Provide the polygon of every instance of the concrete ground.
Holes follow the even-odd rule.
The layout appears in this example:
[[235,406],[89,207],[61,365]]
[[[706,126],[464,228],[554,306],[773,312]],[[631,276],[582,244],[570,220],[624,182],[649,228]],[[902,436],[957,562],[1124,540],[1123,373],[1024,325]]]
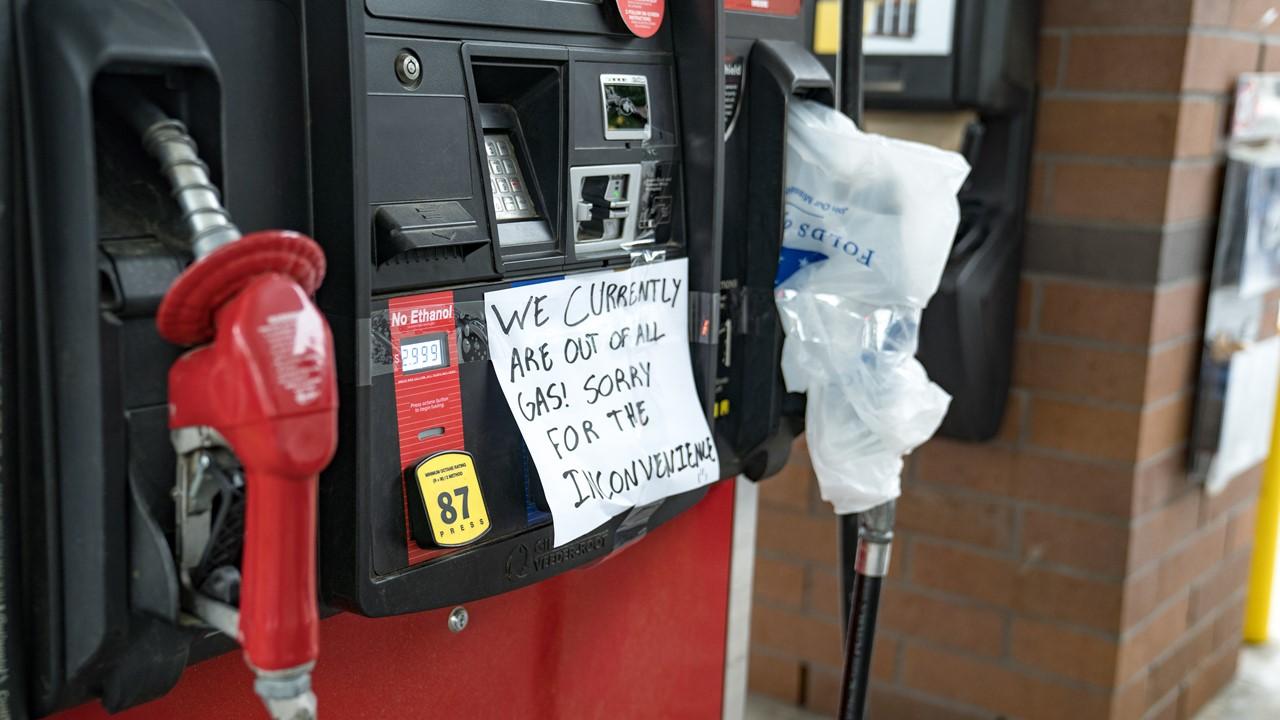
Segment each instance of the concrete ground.
[[823,717],[791,705],[784,704],[772,699],[755,695],[750,695],[747,700],[744,720],[818,720]]
[[1202,710],[1195,720],[1272,720],[1280,717],[1280,643],[1273,642],[1267,645],[1246,647],[1242,653],[1236,676],[1228,687]]
[[[1268,645],[1246,647],[1242,652],[1237,673],[1231,684],[1197,715],[1196,720],[1275,720],[1280,718],[1280,643],[1274,642]],[[822,716],[760,696],[749,696],[746,706],[745,720],[821,720]]]

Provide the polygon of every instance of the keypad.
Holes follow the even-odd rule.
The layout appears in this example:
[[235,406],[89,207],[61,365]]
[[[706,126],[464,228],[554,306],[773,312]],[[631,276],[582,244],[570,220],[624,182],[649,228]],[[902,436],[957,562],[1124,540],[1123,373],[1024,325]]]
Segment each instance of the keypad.
[[497,220],[504,221],[534,218],[538,217],[524,179],[510,136],[506,134],[494,133],[485,135],[485,148],[491,183],[491,192]]

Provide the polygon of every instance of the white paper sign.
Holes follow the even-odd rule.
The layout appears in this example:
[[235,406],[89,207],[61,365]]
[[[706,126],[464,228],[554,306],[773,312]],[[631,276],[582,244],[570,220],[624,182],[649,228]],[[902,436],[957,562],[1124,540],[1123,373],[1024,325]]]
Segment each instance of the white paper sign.
[[1211,465],[1205,484],[1211,493],[1222,489],[1230,479],[1253,467],[1266,458],[1269,452],[1275,406],[1274,400],[1280,375],[1280,338],[1273,337],[1252,345],[1233,355],[1230,362],[1218,452]]
[[682,259],[616,271],[607,271],[485,293],[485,303],[491,361],[503,391],[538,470],[554,521],[556,547],[583,535],[627,509],[706,485],[719,479],[718,453],[694,386],[688,343],[687,260]]

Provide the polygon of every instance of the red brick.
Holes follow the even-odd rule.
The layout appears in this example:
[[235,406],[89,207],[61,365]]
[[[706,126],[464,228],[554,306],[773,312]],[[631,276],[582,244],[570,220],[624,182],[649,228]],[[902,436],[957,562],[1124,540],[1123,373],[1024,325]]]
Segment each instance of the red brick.
[[1144,402],[1155,402],[1186,390],[1195,384],[1199,367],[1202,344],[1198,339],[1189,338],[1185,341],[1152,353],[1147,360],[1145,383],[1142,393]]
[[1152,459],[1169,450],[1185,446],[1190,428],[1193,398],[1192,393],[1188,392],[1146,407],[1142,413],[1137,452],[1139,461]]
[[1192,582],[1201,577],[1224,557],[1226,525],[1223,521],[1202,530],[1189,542],[1161,560],[1159,568],[1159,584],[1161,597],[1166,597],[1190,586]]
[[1164,599],[1159,594],[1159,575],[1157,563],[1126,578],[1124,585],[1120,632],[1128,632],[1148,618]]
[[1124,575],[1125,557],[1123,550],[1128,540],[1127,528],[1115,522],[1109,522],[1031,509],[1026,509],[1023,514],[1022,542],[1026,554],[1049,563],[1068,566],[1095,573],[1116,576]]
[[927,640],[935,644],[967,651],[977,655],[996,657],[1003,653],[1004,631],[1002,615],[994,610],[978,607],[961,600],[946,600],[900,587],[889,587],[885,591],[880,608],[879,623],[882,627]]
[[762,506],[759,510],[758,535],[758,548],[798,559],[833,564],[837,562],[838,546],[837,520],[834,515],[816,516]]
[[898,660],[902,641],[888,633],[877,633],[873,648],[871,674],[873,681],[890,682],[895,678],[898,665]]
[[1234,648],[1226,648],[1210,659],[1190,678],[1180,699],[1179,712],[1181,718],[1190,719],[1230,682],[1235,673],[1238,659],[1238,651]]
[[1143,720],[1187,720],[1180,717],[1179,705],[1181,701],[1182,688],[1180,687],[1169,692],[1167,695],[1156,702]]
[[841,667],[843,660],[843,642],[841,626],[838,622],[819,619],[798,612],[779,609],[757,603],[753,605],[751,632],[753,646],[778,656],[791,657],[819,663],[832,667]]
[[748,664],[748,687],[751,692],[761,694],[791,704],[797,704],[801,698],[801,664],[799,660],[779,657],[753,650],[750,654]]
[[1204,315],[1204,283],[1200,281],[1191,281],[1173,284],[1161,288],[1156,292],[1151,311],[1151,341],[1152,345],[1182,337],[1191,337],[1198,342],[1202,332]]
[[[1053,195],[1045,211],[1051,216],[1064,219],[1155,225],[1163,224],[1171,215],[1166,214],[1167,202],[1172,196],[1170,167],[1163,164],[1126,164],[1102,162],[1060,161],[1055,164],[1052,171]],[[1179,202],[1196,203],[1185,212],[1180,212],[1178,217],[1196,215],[1202,210],[1199,202],[1202,186],[1193,182],[1198,178],[1187,176],[1180,186]]]
[[778,473],[759,485],[761,503],[798,510],[807,510],[810,505],[810,486],[817,483],[810,466],[807,462],[800,463],[793,459]]
[[1241,645],[1243,638],[1243,631],[1246,596],[1244,591],[1239,589],[1220,611],[1214,622],[1214,649],[1220,649],[1228,645],[1237,648]]
[[1238,75],[1255,70],[1259,57],[1259,44],[1257,40],[1204,34],[1199,32],[1192,32],[1188,39],[1183,90],[1221,93],[1234,92]]
[[1144,377],[1148,360],[1144,353],[1134,350],[1114,350],[1086,347],[1066,342],[1025,340],[1016,345],[1015,382],[1019,387],[1114,402],[1139,404],[1143,401]]
[[1058,624],[1043,623],[1024,619],[1015,619],[1012,628],[1011,654],[1015,661],[1055,674],[1103,687],[1110,687],[1114,684],[1118,648],[1116,642],[1100,634],[1071,629]]
[[1120,620],[1122,597],[1120,584],[1076,577],[1041,569],[1036,569],[1017,574],[1018,582],[1014,608],[1028,616],[1061,621],[1116,633]]
[[1147,695],[1148,679],[1146,673],[1140,673],[1131,681],[1117,690],[1112,698],[1110,720],[1142,720],[1148,708]]
[[[1106,100],[1045,98],[1040,103],[1035,147],[1037,153],[1094,157],[1172,158],[1176,155],[1182,106],[1175,100]],[[1175,88],[1177,71],[1173,69],[1171,73]],[[1073,54],[1073,70],[1077,56]]]
[[1233,511],[1229,517],[1227,534],[1226,551],[1228,555],[1251,548],[1254,543],[1256,532],[1257,502],[1246,502],[1240,509]]
[[1233,29],[1255,32],[1261,31],[1274,33],[1280,30],[1274,20],[1269,24],[1264,22],[1268,17],[1269,11],[1277,9],[1273,0],[1233,0],[1228,22]]
[[1003,496],[1009,492],[1013,476],[1015,454],[1007,449],[987,444],[963,443],[939,438],[931,441],[912,453],[918,480],[932,484],[978,491]]
[[920,485],[906,485],[898,502],[897,525],[906,530],[914,530],[917,534],[949,539],[990,548],[1010,547],[1013,521],[1011,508],[1005,503],[980,499]]
[[[1165,218],[1167,223],[1177,223],[1195,220],[1214,219],[1217,213],[1222,187],[1222,168],[1214,162],[1192,161],[1173,165],[1168,177],[1168,191]],[[1157,338],[1152,342],[1160,342]]]
[[1132,527],[1129,554],[1130,567],[1136,569],[1146,565],[1192,534],[1198,526],[1200,507],[1200,493],[1189,492],[1163,508],[1136,519]]
[[978,660],[967,656],[908,643],[904,649],[902,679],[906,686],[982,708],[993,714],[1049,720],[1075,720],[1105,716],[1107,700],[1105,695],[1047,681],[1006,667],[996,662]]
[[754,594],[756,598],[789,607],[800,607],[803,601],[804,583],[804,566],[782,560],[774,559],[758,554],[756,558],[754,584]]
[[1136,411],[1104,406],[1043,398],[1032,399],[1028,442],[1040,447],[1109,460],[1132,461],[1138,450],[1140,415]]
[[1076,337],[1144,347],[1148,344],[1151,329],[1153,296],[1152,291],[1053,281],[1043,283],[1040,319],[1040,331],[1049,335]]
[[912,578],[915,582],[949,592],[998,605],[1015,607],[1040,616],[1061,619],[1106,629],[1113,628],[1118,617],[1120,584],[1070,576],[1050,570],[1016,566],[1013,562],[938,544],[921,542],[913,559]]
[[1128,92],[1178,92],[1181,87],[1183,63],[1186,52],[1186,36],[1179,31],[1166,34],[1123,34],[1075,35],[1071,37],[1064,83],[1065,89],[1088,91]]
[[1015,598],[1018,574],[1014,565],[1010,561],[971,551],[934,542],[917,541],[914,545],[909,576],[912,581],[920,585],[1000,606],[1009,606]]
[[1197,27],[1219,27],[1227,25],[1230,19],[1232,0],[1195,0],[1193,10],[1192,24]]
[[1266,72],[1273,72],[1280,71],[1280,44],[1273,43],[1269,43],[1263,46],[1263,55],[1262,70]]
[[1025,391],[1014,388],[1009,394],[1004,415],[997,433],[991,442],[1009,445],[1014,445],[1020,442],[1028,395]]
[[[804,700],[804,709],[829,717],[835,717],[838,712],[842,682],[840,673],[835,670],[830,670],[811,668],[806,675],[806,690]],[[881,644],[877,643],[873,653],[873,664],[876,656],[880,651]]]
[[1192,591],[1190,617],[1192,622],[1197,622],[1228,605],[1231,598],[1246,587],[1250,570],[1250,554],[1247,550],[1235,553],[1224,560],[1207,576],[1200,581]]
[[1189,157],[1208,156],[1215,153],[1223,135],[1223,126],[1225,122],[1222,103],[1214,100],[1184,100],[1181,105],[1174,154],[1178,157]]
[[1177,687],[1188,674],[1211,654],[1213,649],[1213,627],[1210,622],[1182,635],[1172,649],[1151,666],[1149,677],[1149,697],[1153,702],[1158,700]]
[[817,614],[839,620],[843,611],[841,600],[841,585],[839,577],[833,569],[818,567],[810,567],[807,571],[808,581],[806,589],[806,607]]
[[1134,483],[1132,511],[1136,517],[1159,509],[1190,492],[1199,493],[1199,486],[1189,479],[1186,472],[1186,457],[1184,452],[1172,451],[1139,464]]
[[1184,593],[1162,607],[1141,626],[1129,633],[1122,639],[1118,660],[1117,677],[1123,682],[1148,666],[1153,661],[1174,646],[1187,628],[1187,621],[1189,602],[1188,595]]
[[1010,488],[1012,496],[1021,499],[1071,509],[1117,517],[1128,517],[1130,513],[1131,495],[1134,485],[1132,472],[1111,464],[1068,460],[1037,452],[1029,448],[1017,455],[1015,476],[1019,479]]
[[1202,506],[1202,523],[1206,523],[1231,511],[1245,506],[1255,501],[1261,486],[1264,463],[1259,464],[1235,477],[1216,492],[1206,492]]

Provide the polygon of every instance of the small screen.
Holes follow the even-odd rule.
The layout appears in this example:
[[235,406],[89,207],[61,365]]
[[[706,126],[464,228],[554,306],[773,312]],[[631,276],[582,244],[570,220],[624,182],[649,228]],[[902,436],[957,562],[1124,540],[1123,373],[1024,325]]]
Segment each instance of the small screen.
[[648,93],[646,85],[640,84],[604,83],[604,87],[607,118],[607,126],[609,130],[643,130],[648,126],[649,120]]
[[402,339],[400,345],[401,372],[406,374],[442,368],[449,365],[449,354],[447,348],[447,333],[434,333],[429,335]]

